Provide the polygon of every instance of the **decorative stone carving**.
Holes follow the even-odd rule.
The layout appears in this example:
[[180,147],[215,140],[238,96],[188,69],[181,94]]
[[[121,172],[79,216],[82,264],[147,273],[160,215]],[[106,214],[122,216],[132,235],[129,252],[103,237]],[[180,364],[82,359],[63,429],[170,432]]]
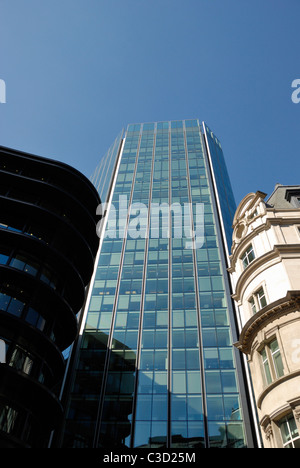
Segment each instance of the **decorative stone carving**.
[[269,442],[270,440],[273,436],[273,430],[271,424],[268,424],[264,429],[265,435],[265,437]]
[[300,406],[298,406],[294,408],[294,411],[293,409],[295,419],[300,423]]

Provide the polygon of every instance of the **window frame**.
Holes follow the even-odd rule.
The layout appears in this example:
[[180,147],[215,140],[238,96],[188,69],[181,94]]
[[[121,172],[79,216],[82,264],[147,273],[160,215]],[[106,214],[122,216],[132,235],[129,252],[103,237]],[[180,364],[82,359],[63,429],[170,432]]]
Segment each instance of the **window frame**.
[[[293,412],[287,414],[277,422],[277,426],[278,426],[281,437],[283,448],[298,448],[296,447],[295,446],[295,441],[300,441],[300,433]],[[289,441],[288,439],[285,443],[284,441],[283,430],[284,423],[285,424],[287,429],[288,429]],[[297,430],[298,435],[294,436],[293,431],[291,427],[290,422],[292,419]]]
[[[279,344],[277,338],[275,338],[268,344],[269,348],[273,366],[275,371],[276,379],[277,379],[281,378],[284,374],[284,366],[282,358],[282,356]],[[280,374],[277,362],[276,363],[275,356],[277,354],[279,354],[282,366],[282,375],[278,375]],[[277,346],[277,347],[274,352],[271,347],[271,346],[276,340]]]
[[[261,362],[263,374],[264,381],[267,386],[271,384],[285,375],[285,366],[282,358],[282,354],[281,350],[277,336],[273,336],[268,342],[264,343],[264,345],[259,351]],[[281,363],[282,371],[282,376],[278,366],[278,362],[274,359],[274,356],[279,353]],[[277,347],[275,351],[272,351],[272,345],[275,341],[277,343]]]
[[258,287],[253,294],[249,297],[248,302],[251,315],[253,316],[269,304],[269,301],[266,289],[266,287],[265,283],[264,283],[259,286]]
[[272,374],[267,349],[265,346],[261,351],[260,354],[262,363],[264,380],[265,380],[266,384],[269,385],[273,382]]
[[[265,288],[266,287],[262,286],[257,291],[255,294],[256,297],[259,305],[260,310],[267,306],[268,304],[267,297],[266,293]],[[262,295],[260,295],[260,293],[262,290]],[[265,302],[265,304],[263,304],[263,299]]]
[[[249,244],[247,248],[245,249],[240,257],[241,262],[243,270],[246,270],[252,262],[256,259],[256,255],[253,244]],[[249,258],[252,253],[253,257],[250,261]]]

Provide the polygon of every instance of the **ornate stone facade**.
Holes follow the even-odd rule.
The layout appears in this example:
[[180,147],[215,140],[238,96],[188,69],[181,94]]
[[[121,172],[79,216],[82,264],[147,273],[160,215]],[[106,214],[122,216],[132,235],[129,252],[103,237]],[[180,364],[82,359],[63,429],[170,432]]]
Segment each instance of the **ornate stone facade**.
[[240,204],[235,214],[232,252],[230,258],[230,269],[234,291],[233,297],[236,302],[240,328],[239,339],[235,346],[247,356],[251,375],[264,448],[300,447],[300,279],[300,187],[277,185],[271,197],[265,202],[266,194],[260,192],[248,194]]

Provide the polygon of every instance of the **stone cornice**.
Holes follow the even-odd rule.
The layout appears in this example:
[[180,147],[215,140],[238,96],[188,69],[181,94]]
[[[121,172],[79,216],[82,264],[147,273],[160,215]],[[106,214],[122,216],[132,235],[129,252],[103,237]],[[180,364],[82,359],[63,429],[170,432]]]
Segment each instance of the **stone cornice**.
[[[298,215],[300,218],[300,209],[298,208],[292,207],[294,208],[276,208],[268,206],[267,205],[266,210],[269,213],[277,213],[275,214],[282,213],[294,213]],[[282,218],[285,220],[289,218]],[[281,219],[279,218],[274,218],[277,219]],[[291,217],[291,219],[295,219],[293,218]]]
[[[295,221],[299,220],[299,224],[300,222],[300,217],[298,212],[297,215],[298,216],[290,217],[292,216],[286,217],[272,217],[268,216],[267,221],[268,224],[273,225],[278,225],[295,224]],[[269,208],[268,210],[267,209],[268,213],[270,212]],[[277,211],[275,211],[275,214],[277,214]]]
[[270,323],[284,315],[300,310],[300,291],[288,291],[286,297],[279,300],[268,305],[250,318],[243,328],[240,334],[239,341],[233,345],[241,351],[246,354],[250,354],[253,341],[257,335],[258,331]]
[[[266,220],[262,222],[262,224],[258,226],[252,231],[244,237],[238,242],[234,241],[232,255],[229,257],[231,266],[227,269],[230,273],[234,272],[236,263],[249,242],[251,242],[258,234],[271,228],[271,226],[278,225],[297,224],[297,219],[300,222],[299,210],[295,210],[295,212],[298,216],[281,217],[270,216],[271,212],[277,214],[278,210],[267,208],[266,213],[257,216],[262,218],[267,215]],[[280,210],[281,213],[285,211],[290,214],[292,210]],[[247,225],[252,223],[246,223]]]
[[227,270],[231,273],[235,271],[235,266],[237,262],[242,254],[244,249],[246,249],[247,245],[259,234],[264,231],[270,228],[270,224],[269,226],[267,222],[264,222],[264,223],[255,228],[252,232],[242,239],[241,240],[239,244],[236,244],[236,246],[231,256],[229,257],[231,266]]
[[271,261],[275,259],[275,260],[279,261],[278,253],[273,248],[273,250],[255,259],[242,273],[239,277],[235,288],[235,292],[232,296],[234,300],[238,302],[241,298],[242,292],[247,280],[251,277],[252,274],[256,273],[260,273],[260,267],[264,267],[264,270],[268,264],[269,265]]
[[273,249],[265,254],[261,256],[256,258],[242,273],[239,277],[235,288],[235,292],[232,296],[235,301],[239,302],[242,296],[243,291],[247,285],[247,282],[252,275],[256,276],[263,271],[273,265],[279,262],[284,258],[287,258],[291,256],[300,256],[300,243],[298,244],[287,244],[275,245]]
[[[283,383],[296,377],[300,375],[300,370],[298,370],[287,374],[271,383],[271,384],[267,386],[259,396],[257,400],[257,405],[259,409],[261,409],[262,403],[267,394],[271,391],[276,387]],[[281,411],[277,411],[278,415],[280,412],[282,412],[282,408]],[[273,417],[274,419],[274,415],[272,415]]]

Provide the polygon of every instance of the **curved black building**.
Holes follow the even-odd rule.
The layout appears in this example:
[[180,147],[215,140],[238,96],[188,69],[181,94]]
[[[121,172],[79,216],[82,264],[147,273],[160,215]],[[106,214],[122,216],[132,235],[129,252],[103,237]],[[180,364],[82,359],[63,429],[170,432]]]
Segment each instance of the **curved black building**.
[[6,148],[0,147],[0,341],[5,343],[6,353],[0,364],[0,448],[47,447],[51,432],[60,424],[63,412],[58,396],[65,368],[63,352],[75,340],[78,330],[78,321],[76,316],[84,304],[86,287],[92,274],[99,241],[96,232],[96,208],[100,202],[98,194],[92,184],[79,172],[66,164]]

